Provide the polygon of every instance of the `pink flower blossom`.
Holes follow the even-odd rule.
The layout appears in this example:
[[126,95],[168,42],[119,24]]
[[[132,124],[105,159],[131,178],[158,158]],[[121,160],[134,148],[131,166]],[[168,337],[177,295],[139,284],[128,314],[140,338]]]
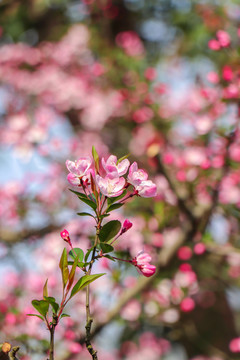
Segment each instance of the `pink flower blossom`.
[[150,180],[146,180],[148,181],[142,181],[142,182],[138,187],[137,185],[135,189],[137,192],[139,196],[147,198],[149,197],[153,197],[157,195],[157,189],[156,184],[155,184]]
[[124,189],[125,183],[125,179],[122,177],[118,178],[120,177],[114,178],[109,174],[104,178],[98,175],[96,177],[96,182],[102,194],[108,197],[115,197],[121,195]]
[[66,161],[66,164],[68,171],[78,177],[81,177],[87,174],[87,172],[90,167],[92,163],[92,159],[89,157],[84,157],[80,158],[74,162],[69,160]]
[[136,162],[134,162],[130,167],[128,177],[128,182],[134,186],[134,187],[139,185],[144,181],[148,179],[148,174],[142,169],[138,169],[138,166]]
[[133,265],[135,265],[140,271],[144,276],[149,277],[155,274],[156,270],[156,266],[150,264],[149,262],[151,261],[151,257],[149,254],[142,251],[138,253],[138,254],[132,261]]
[[130,163],[128,159],[125,159],[121,161],[117,164],[117,157],[113,155],[110,155],[106,162],[103,157],[102,160],[102,165],[107,174],[112,173],[116,173],[118,177],[123,175],[126,174],[127,171],[130,164]]

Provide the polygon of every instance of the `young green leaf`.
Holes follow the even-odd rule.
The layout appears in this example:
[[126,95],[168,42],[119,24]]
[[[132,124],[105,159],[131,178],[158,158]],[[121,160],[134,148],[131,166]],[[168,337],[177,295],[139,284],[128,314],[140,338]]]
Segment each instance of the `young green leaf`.
[[97,170],[98,173],[99,171],[99,156],[94,146],[92,146],[92,154],[94,161],[96,170]]
[[88,285],[95,280],[100,277],[106,274],[104,273],[100,273],[102,274],[86,275],[79,279],[79,280],[75,285],[72,290],[70,297],[71,298],[78,292],[86,286]]
[[104,255],[104,257],[109,258],[107,259],[111,259],[110,260],[115,262],[115,260],[112,256],[108,255]]
[[70,317],[70,315],[63,313],[62,315],[61,313],[60,319],[64,317]]
[[43,290],[43,298],[48,296],[48,291],[47,287],[48,279],[47,279],[44,285]]
[[117,204],[113,204],[108,207],[106,211],[108,213],[121,207],[125,204],[122,203],[115,203]]
[[99,234],[99,238],[101,242],[107,242],[116,236],[119,232],[121,228],[121,224],[120,221],[116,220],[112,220],[104,225],[101,230]]
[[67,283],[69,275],[68,265],[67,252],[66,248],[64,248],[60,261],[59,266],[61,270],[62,276],[63,289],[64,289]]
[[112,197],[107,199],[108,205],[109,206],[114,203],[121,199],[126,195],[127,191],[126,189],[125,189],[122,194],[116,197]]
[[94,218],[95,220],[95,216],[89,213],[85,212],[79,212],[81,213],[77,213],[77,215],[82,216],[90,216]]
[[97,206],[95,202],[91,200],[83,198],[80,198],[80,200],[87,204],[89,206],[95,211],[97,208]]
[[89,256],[93,249],[93,247],[89,248],[91,249],[88,249],[85,255],[84,261],[86,262],[87,261]]
[[46,315],[48,311],[49,307],[49,303],[44,300],[34,300],[33,299],[32,304],[37,311],[42,315],[44,316],[42,317],[46,317]]
[[[75,259],[70,272],[69,277],[67,289],[70,289],[73,283],[76,270],[77,265],[79,260],[79,256],[78,253],[76,257],[75,255]],[[80,248],[79,250],[81,250]]]
[[83,193],[81,193],[71,189],[69,189],[72,193],[76,194],[79,198],[86,198],[87,200],[87,196]]
[[76,256],[78,256],[78,261],[81,262],[82,262],[84,257],[84,253],[82,249],[80,248],[72,248],[74,249],[70,250],[69,254],[75,261]]
[[27,316],[35,316],[39,318],[44,321],[44,318],[41,316],[37,314],[27,314]]
[[107,244],[106,244],[102,242],[101,244],[100,242],[100,246],[103,252],[104,253],[108,253],[114,251],[114,249],[111,245]]
[[126,159],[130,156],[130,153],[118,159],[116,164],[118,165],[120,162]]
[[59,304],[57,304],[55,298],[53,297],[45,297],[45,301],[49,303],[52,307],[54,313],[57,313],[59,308]]

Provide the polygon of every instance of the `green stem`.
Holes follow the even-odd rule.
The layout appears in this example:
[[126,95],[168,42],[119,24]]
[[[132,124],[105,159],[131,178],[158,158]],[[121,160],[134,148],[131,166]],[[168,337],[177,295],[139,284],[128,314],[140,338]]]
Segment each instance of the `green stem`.
[[55,314],[53,314],[52,325],[51,323],[50,330],[50,341],[49,356],[49,360],[54,360],[54,339],[55,329],[57,325],[58,321],[58,316]]
[[[85,325],[86,332],[86,336],[85,340],[86,346],[88,351],[92,357],[93,360],[98,360],[97,353],[97,352],[93,347],[91,343],[91,328],[93,320],[91,316],[90,305],[90,285],[87,285],[86,292],[86,327]],[[96,247],[98,242],[98,238],[101,225],[101,220],[98,220],[97,228],[96,233],[94,246],[91,259],[87,273],[88,276],[89,274],[90,276],[95,257]]]

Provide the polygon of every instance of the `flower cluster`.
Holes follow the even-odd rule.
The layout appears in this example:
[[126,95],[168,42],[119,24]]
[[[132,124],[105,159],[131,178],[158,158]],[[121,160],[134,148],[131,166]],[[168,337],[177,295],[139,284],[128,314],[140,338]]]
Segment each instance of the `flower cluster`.
[[[66,164],[69,173],[67,178],[70,184],[79,187],[83,192],[73,191],[81,201],[90,206],[94,213],[94,215],[87,213],[77,213],[81,216],[91,216],[95,219],[97,226],[97,239],[94,245],[94,251],[93,260],[103,257],[114,250],[113,245],[118,238],[129,230],[133,225],[127,218],[122,224],[117,220],[112,220],[103,225],[102,224],[103,219],[112,211],[124,205],[125,201],[134,196],[148,197],[152,197],[156,195],[156,185],[149,179],[146,171],[138,168],[136,161],[131,166],[129,160],[125,157],[118,160],[116,156],[110,155],[106,160],[102,157],[101,162],[95,149],[93,146],[93,158],[89,157],[82,157],[74,162],[67,159]],[[151,258],[147,253],[141,252],[133,260],[124,260],[111,256],[110,259],[125,261],[136,266],[144,276],[149,277],[155,273],[156,267],[150,264]],[[68,243],[72,249],[72,244],[67,230],[62,230],[61,235],[62,239]],[[83,264],[84,269],[86,264]]]
[[[90,191],[93,189],[97,189],[97,191],[107,197],[116,197],[122,194],[125,189],[132,185],[134,189],[132,195],[138,195],[142,197],[152,197],[156,196],[157,190],[156,185],[150,180],[148,180],[148,174],[143,169],[139,169],[137,164],[135,161],[130,167],[130,163],[128,159],[123,159],[118,161],[116,156],[110,155],[106,161],[103,157],[101,161],[102,167],[101,173],[98,169],[92,167],[93,161],[90,157],[84,157],[80,158],[74,162],[69,160],[66,161],[66,165],[69,172],[67,179],[71,185],[81,187],[85,190]],[[127,172],[129,168],[129,173],[127,179],[123,177]]]

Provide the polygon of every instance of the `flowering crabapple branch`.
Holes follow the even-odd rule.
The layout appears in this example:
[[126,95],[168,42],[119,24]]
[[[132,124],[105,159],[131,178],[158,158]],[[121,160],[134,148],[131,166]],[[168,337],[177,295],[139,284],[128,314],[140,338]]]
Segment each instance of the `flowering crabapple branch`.
[[[60,234],[63,240],[67,242],[70,247],[69,254],[66,248],[63,250],[59,265],[62,275],[63,292],[60,304],[57,303],[54,297],[48,297],[47,280],[43,289],[43,299],[39,300],[33,300],[32,304],[39,314],[28,314],[33,316],[37,316],[45,322],[50,333],[50,341],[49,356],[50,360],[54,360],[54,339],[55,329],[62,317],[67,316],[63,311],[68,302],[81,290],[86,287],[86,322],[85,326],[86,332],[85,341],[87,349],[93,360],[97,360],[97,352],[93,347],[91,341],[91,329],[93,321],[90,306],[90,283],[105,274],[92,274],[94,262],[100,258],[105,257],[112,261],[118,260],[127,262],[135,266],[141,274],[147,277],[151,277],[156,271],[156,266],[150,264],[151,256],[144,252],[140,252],[132,259],[127,260],[114,257],[110,253],[114,251],[114,243],[118,238],[132,227],[132,223],[128,220],[124,221],[123,226],[119,220],[104,221],[111,212],[123,206],[128,199],[137,196],[146,197],[146,198],[155,196],[157,191],[156,186],[152,181],[148,179],[148,175],[143,169],[139,169],[135,161],[131,166],[128,159],[124,157],[118,160],[115,155],[110,155],[106,161],[103,157],[100,164],[99,157],[95,148],[93,146],[92,153],[92,157],[83,157],[74,162],[69,160],[65,161],[69,173],[67,177],[69,183],[78,188],[79,191],[71,190],[78,198],[82,202],[88,206],[90,212],[82,212],[77,214],[80,216],[89,216],[95,219],[96,225],[95,238],[85,255],[82,249],[73,247],[69,233],[65,228]],[[75,283],[75,275],[78,268],[85,274],[78,279]]]

